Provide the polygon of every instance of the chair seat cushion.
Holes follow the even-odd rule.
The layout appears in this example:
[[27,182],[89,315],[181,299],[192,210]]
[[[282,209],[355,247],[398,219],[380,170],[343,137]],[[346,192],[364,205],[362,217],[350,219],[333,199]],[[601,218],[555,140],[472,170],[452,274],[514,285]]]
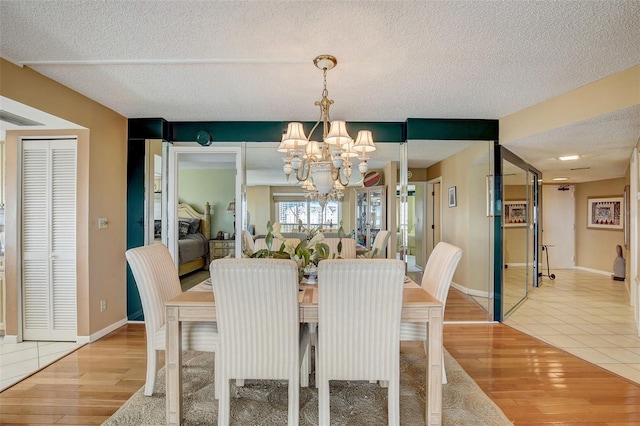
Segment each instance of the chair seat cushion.
[[[182,322],[182,350],[189,350],[213,352],[217,350],[219,340],[217,326],[216,322]],[[164,325],[155,332],[154,341],[155,350],[165,350],[166,346],[166,325]]]

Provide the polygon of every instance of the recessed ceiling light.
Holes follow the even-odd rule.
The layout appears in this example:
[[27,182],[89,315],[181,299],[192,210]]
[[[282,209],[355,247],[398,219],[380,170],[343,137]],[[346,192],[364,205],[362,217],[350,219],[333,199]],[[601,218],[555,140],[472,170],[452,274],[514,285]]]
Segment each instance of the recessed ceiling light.
[[565,181],[569,179],[568,177],[557,177],[552,179],[554,181]]
[[579,155],[566,155],[568,156],[563,156],[559,157],[559,160],[564,161],[577,160],[579,157]]

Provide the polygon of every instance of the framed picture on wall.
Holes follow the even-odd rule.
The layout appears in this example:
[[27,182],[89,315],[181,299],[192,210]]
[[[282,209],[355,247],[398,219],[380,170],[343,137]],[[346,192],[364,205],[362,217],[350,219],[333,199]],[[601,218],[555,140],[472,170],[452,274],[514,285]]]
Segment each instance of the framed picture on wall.
[[526,226],[527,222],[527,201],[504,201],[504,227],[519,227]]
[[600,197],[598,198],[588,198],[587,215],[587,228],[614,229],[623,230],[624,224],[623,197]]
[[453,186],[448,189],[448,207],[456,207],[457,205],[457,197],[456,186]]

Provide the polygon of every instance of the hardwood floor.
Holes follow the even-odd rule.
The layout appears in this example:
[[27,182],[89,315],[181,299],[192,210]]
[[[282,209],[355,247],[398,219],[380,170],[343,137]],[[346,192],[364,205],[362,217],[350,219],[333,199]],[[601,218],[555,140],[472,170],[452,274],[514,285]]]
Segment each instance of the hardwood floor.
[[144,385],[146,361],[145,329],[143,324],[129,324],[93,343],[86,345],[26,379],[0,393],[0,425],[23,425],[28,424],[49,425],[60,424],[83,425],[99,425],[111,415],[137,390]]
[[539,425],[543,424],[566,425],[640,425],[640,386],[634,383],[507,326],[502,324],[470,325],[447,324],[445,328],[444,346],[467,372],[516,425]]
[[[565,425],[636,425],[640,423],[640,386],[502,324],[446,324],[445,329],[445,347],[516,425],[540,425],[544,424]],[[5,426],[32,424],[45,425],[64,424],[87,425],[100,424],[119,408],[136,390],[143,386],[146,360],[144,324],[128,324],[96,342],[87,345],[5,391],[0,393],[0,424]]]

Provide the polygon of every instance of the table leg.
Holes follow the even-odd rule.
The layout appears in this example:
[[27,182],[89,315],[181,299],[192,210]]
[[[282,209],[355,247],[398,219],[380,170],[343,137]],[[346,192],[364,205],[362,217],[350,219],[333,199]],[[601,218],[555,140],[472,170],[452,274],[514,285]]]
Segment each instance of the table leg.
[[179,320],[179,307],[167,307],[166,316],[166,349],[165,353],[166,389],[166,425],[180,425],[182,422],[182,378],[181,359],[182,353],[181,324]]
[[427,386],[426,417],[427,425],[442,425],[442,396],[443,342],[443,309],[441,305],[440,307],[429,308],[428,335],[428,362],[426,374]]

